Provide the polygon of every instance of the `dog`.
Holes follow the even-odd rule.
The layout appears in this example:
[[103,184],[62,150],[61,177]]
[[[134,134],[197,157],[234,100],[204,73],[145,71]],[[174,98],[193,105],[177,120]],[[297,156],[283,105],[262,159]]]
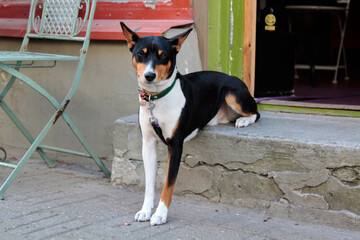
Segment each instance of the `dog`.
[[[174,187],[180,164],[184,142],[194,137],[198,131],[208,125],[213,125],[235,121],[235,127],[245,127],[257,121],[260,117],[255,100],[249,92],[247,87],[239,78],[227,75],[223,73],[211,71],[203,71],[182,75],[176,70],[176,57],[183,43],[192,30],[191,29],[170,39],[160,36],[150,36],[140,37],[121,21],[122,30],[132,55],[132,61],[137,77],[139,88],[139,121],[142,137],[142,155],[144,164],[146,185],[144,201],[141,210],[136,213],[134,221],[149,221],[152,226],[166,223]],[[151,216],[154,205],[155,187],[155,180],[157,168],[157,160],[156,149],[158,138],[168,146],[167,174],[158,206],[155,213]]]

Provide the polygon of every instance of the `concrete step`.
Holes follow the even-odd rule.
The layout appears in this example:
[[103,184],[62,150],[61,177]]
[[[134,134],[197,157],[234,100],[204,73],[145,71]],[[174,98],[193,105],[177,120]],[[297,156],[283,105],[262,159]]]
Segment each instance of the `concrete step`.
[[[360,230],[360,119],[352,118],[263,112],[262,117],[256,124],[240,129],[234,128],[232,124],[207,127],[195,138],[185,144],[181,166],[175,188],[175,194],[193,197],[215,202],[220,202],[245,207],[264,209],[268,214],[297,220],[314,222]],[[137,121],[137,115],[119,118],[115,123],[114,140],[114,157],[112,169],[112,182],[117,184],[144,188],[144,176],[141,153],[141,135]],[[156,185],[157,189],[161,189],[164,181],[167,157],[167,147],[160,142],[158,153],[159,166]]]

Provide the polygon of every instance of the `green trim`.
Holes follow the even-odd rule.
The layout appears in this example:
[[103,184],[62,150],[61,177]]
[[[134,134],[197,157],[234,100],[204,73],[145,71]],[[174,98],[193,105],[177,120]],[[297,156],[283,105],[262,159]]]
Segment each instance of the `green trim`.
[[220,58],[219,56],[221,52],[220,51],[220,17],[221,15],[219,10],[221,7],[221,3],[225,1],[211,0],[209,0],[209,8],[208,19],[209,23],[208,40],[208,66],[209,70],[215,70],[220,71],[221,69],[220,62]]
[[233,12],[233,21],[234,19],[233,26],[234,26],[233,31],[233,42],[231,54],[230,67],[231,75],[239,77],[241,80],[243,77],[243,56],[244,50],[243,52],[244,42],[244,0],[233,0],[232,6]]
[[175,85],[176,82],[178,78],[176,77],[171,86],[166,89],[158,94],[153,96],[154,95],[150,95],[150,100],[155,100],[160,99],[165,96],[172,90]]
[[326,115],[337,116],[355,117],[359,117],[360,119],[360,111],[344,110],[327,109],[319,108],[294,107],[284,106],[274,105],[258,104],[258,109],[261,111],[276,111],[293,113],[312,114]]
[[[219,71],[242,78],[243,74],[243,55],[244,33],[244,0],[209,0],[209,24],[208,47],[209,52],[208,59],[208,66],[209,70]],[[233,33],[231,38],[231,32]]]

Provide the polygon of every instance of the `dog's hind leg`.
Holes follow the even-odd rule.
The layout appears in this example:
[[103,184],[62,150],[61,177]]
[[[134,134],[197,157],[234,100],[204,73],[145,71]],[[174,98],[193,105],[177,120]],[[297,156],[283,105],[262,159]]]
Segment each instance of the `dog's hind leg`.
[[[230,107],[232,111],[238,114],[237,118],[235,122],[235,127],[239,128],[241,127],[245,127],[256,122],[259,119],[260,115],[257,110],[257,107],[255,102],[253,98],[248,94],[250,96],[243,96],[242,102],[235,94],[229,93],[225,96],[225,100],[226,104]],[[242,107],[245,106],[247,107]]]
[[167,167],[167,174],[162,192],[159,204],[156,211],[151,218],[150,222],[152,226],[166,223],[167,219],[168,210],[171,203],[172,197],[173,192],[180,164],[181,156],[182,152],[183,142],[178,139],[169,141],[168,151],[169,151]]

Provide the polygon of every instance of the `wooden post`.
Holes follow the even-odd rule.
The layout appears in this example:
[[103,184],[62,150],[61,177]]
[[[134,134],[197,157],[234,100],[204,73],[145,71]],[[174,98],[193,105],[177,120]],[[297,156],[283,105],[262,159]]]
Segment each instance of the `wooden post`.
[[250,92],[254,97],[255,83],[255,60],[256,38],[256,1],[252,0],[245,0],[244,12],[244,41],[243,68],[244,72],[243,75],[243,79],[244,83],[248,86]]

